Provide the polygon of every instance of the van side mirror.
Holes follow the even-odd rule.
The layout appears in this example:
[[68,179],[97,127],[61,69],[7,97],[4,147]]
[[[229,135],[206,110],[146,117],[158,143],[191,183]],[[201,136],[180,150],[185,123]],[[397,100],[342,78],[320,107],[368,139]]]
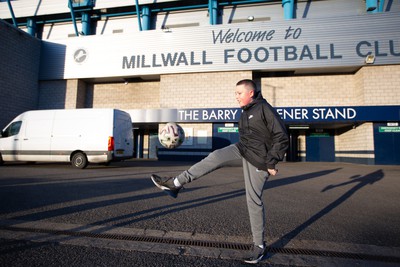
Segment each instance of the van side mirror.
[[1,130],[0,134],[1,134],[0,138],[8,137],[8,132],[6,128],[6,131]]

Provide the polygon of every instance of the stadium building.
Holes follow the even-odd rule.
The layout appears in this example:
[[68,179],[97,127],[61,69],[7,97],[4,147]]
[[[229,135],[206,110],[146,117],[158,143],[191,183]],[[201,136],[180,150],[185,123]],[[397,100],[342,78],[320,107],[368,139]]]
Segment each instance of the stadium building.
[[[234,91],[236,82],[246,78],[255,80],[262,90],[263,96],[273,105],[284,120],[290,135],[290,148],[286,157],[286,161],[346,162],[368,164],[400,164],[400,0],[394,0],[284,0],[280,1],[244,0],[233,1],[215,0],[182,1],[164,0],[0,0],[0,7],[0,123],[2,128],[20,112],[35,109],[116,108],[130,112],[133,121],[135,141],[135,157],[147,159],[199,159],[216,149],[238,141],[237,122],[241,112],[235,100]],[[178,122],[185,130],[186,140],[178,149],[166,150],[158,142],[158,129],[168,122]]]

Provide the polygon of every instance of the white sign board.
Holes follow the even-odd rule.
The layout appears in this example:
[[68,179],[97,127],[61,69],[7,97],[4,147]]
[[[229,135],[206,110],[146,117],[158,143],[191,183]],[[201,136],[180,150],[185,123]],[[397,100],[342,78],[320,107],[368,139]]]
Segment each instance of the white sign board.
[[345,17],[314,19],[299,19],[275,22],[259,22],[172,29],[171,33],[160,30],[143,31],[136,34],[100,35],[76,37],[54,42],[43,42],[40,78],[45,79],[65,79],[107,77],[126,77],[158,74],[215,71],[254,70],[292,70],[306,68],[315,68],[361,66],[365,64],[365,58],[369,55],[375,55],[375,65],[400,64],[400,13],[394,12]]

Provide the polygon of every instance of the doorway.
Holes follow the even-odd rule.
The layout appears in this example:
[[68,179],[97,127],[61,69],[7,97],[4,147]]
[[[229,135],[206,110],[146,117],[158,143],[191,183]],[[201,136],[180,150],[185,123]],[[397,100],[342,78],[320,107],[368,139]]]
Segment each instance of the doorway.
[[397,123],[374,123],[374,140],[375,160],[375,164],[383,164],[396,165],[400,164],[400,155],[399,151],[400,145],[400,129],[398,121]]
[[335,152],[334,135],[330,132],[323,132],[321,133],[311,133],[307,134],[306,139],[306,161],[323,162],[335,162]]

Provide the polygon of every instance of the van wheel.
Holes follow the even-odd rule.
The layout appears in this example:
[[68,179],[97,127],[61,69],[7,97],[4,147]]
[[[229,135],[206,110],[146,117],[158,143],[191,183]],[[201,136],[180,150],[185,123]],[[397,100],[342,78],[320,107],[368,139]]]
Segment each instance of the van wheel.
[[72,166],[77,167],[75,168],[83,169],[87,167],[88,163],[88,161],[86,155],[84,153],[78,152],[73,155],[71,162]]

